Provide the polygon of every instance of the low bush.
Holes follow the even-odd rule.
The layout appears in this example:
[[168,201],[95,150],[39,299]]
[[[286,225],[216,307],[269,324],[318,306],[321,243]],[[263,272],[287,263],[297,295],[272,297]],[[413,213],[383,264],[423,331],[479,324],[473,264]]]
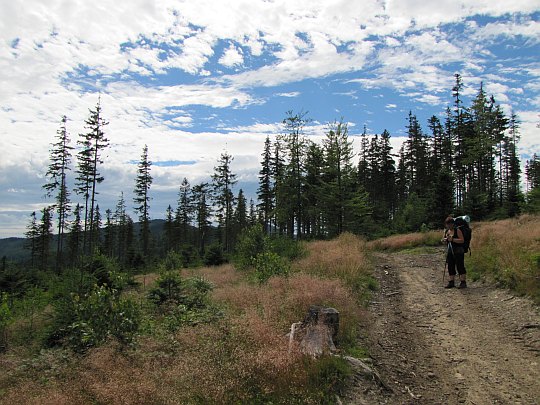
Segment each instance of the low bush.
[[83,295],[73,294],[69,298],[59,301],[56,305],[55,317],[48,339],[48,344],[66,344],[78,352],[84,352],[91,347],[99,346],[110,338],[115,338],[122,344],[131,344],[137,335],[141,319],[139,307],[133,300],[121,297],[119,291],[104,285],[96,286],[92,291]]
[[284,276],[288,275],[290,269],[290,265],[287,260],[283,259],[278,255],[269,251],[264,253],[259,253],[256,257],[254,262],[255,272],[255,276],[257,280],[260,284],[267,282],[270,277],[275,276]]

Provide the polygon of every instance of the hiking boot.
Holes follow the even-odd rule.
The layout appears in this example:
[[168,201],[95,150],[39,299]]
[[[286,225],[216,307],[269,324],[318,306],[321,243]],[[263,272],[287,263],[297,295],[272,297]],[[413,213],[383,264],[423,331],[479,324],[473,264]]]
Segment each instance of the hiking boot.
[[466,281],[461,281],[460,286],[459,284],[458,288],[461,289],[467,288],[467,284]]
[[452,280],[450,281],[449,281],[447,285],[444,288],[450,289],[448,288],[454,288],[455,286],[455,284],[453,280]]

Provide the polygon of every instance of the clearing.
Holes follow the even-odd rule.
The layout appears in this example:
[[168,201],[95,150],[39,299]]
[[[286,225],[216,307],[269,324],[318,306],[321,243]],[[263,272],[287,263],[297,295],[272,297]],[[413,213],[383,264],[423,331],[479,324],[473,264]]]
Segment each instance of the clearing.
[[444,256],[440,248],[424,254],[380,253],[376,255],[375,275],[381,287],[373,297],[370,305],[369,334],[363,338],[363,344],[370,348],[371,364],[378,378],[368,379],[357,374],[350,389],[340,400],[345,404],[540,404],[540,315],[538,309],[528,300],[485,284],[468,281],[469,289],[443,289]]

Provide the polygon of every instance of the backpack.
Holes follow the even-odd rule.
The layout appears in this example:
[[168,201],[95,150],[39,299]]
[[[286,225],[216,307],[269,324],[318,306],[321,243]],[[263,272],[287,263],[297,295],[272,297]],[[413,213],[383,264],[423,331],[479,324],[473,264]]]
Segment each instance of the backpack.
[[463,242],[464,253],[470,252],[470,244],[472,236],[472,231],[469,225],[470,218],[467,216],[462,216],[455,218],[454,224],[456,228],[460,228],[462,232],[464,237],[464,244]]

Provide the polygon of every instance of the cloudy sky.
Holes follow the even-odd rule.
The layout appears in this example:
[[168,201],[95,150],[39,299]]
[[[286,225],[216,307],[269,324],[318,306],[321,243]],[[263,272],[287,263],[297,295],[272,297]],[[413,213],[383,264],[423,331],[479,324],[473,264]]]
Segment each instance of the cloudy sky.
[[234,156],[232,169],[238,176],[240,186],[253,198],[264,139],[282,132],[280,124],[287,111],[307,111],[312,122],[305,132],[319,140],[329,122],[342,118],[349,123],[351,136],[361,134],[364,124],[371,135],[388,129],[397,148],[402,139],[409,110],[416,114],[425,130],[430,115],[441,115],[450,103],[455,72],[462,74],[467,96],[474,96],[481,84],[503,106],[506,113],[516,112],[521,122],[521,154],[524,160],[540,149],[540,59],[540,0],[437,0],[286,0],[93,0],[17,0],[0,2],[0,237],[23,235],[31,212],[48,204],[41,189],[48,162],[48,150],[58,129],[62,115],[66,115],[73,145],[84,128],[84,120],[101,95],[103,115],[110,123],[105,132],[111,142],[102,171],[106,179],[98,188],[101,211],[112,208],[123,190],[130,205],[136,168],[144,144],[148,145],[153,177],[151,217],[162,218],[168,204],[175,206],[179,184],[185,176],[192,184],[209,179],[220,153],[227,151]]

